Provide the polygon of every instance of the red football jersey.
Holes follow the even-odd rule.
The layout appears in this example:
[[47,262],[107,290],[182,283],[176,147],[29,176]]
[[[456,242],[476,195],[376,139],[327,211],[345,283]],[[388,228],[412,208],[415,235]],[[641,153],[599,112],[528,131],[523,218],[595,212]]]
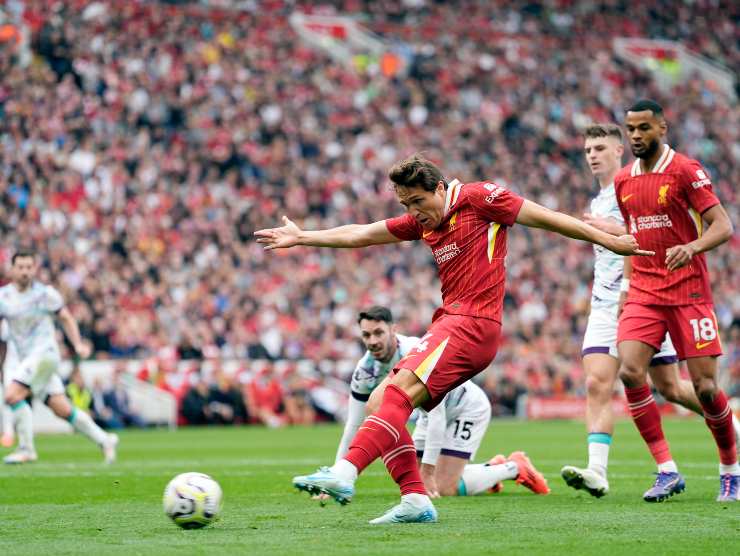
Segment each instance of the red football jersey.
[[651,172],[643,173],[639,159],[621,169],[615,179],[615,190],[619,206],[630,233],[634,235],[642,249],[656,251],[654,256],[632,256],[633,271],[627,300],[643,304],[676,305],[699,304],[712,304],[712,297],[709,278],[704,254],[695,255],[686,266],[671,272],[665,266],[666,250],[670,247],[695,241],[701,234],[703,225],[701,215],[708,209],[720,203],[713,191],[710,178],[699,163],[676,152],[665,144],[662,155]]
[[409,214],[386,220],[387,229],[399,239],[408,240],[423,239],[431,249],[438,267],[442,287],[443,309],[448,313],[488,318],[500,322],[504,295],[506,243],[507,228],[513,225],[524,200],[497,184],[486,182],[463,184],[455,180],[447,188],[444,215],[441,223],[435,230],[427,231]]

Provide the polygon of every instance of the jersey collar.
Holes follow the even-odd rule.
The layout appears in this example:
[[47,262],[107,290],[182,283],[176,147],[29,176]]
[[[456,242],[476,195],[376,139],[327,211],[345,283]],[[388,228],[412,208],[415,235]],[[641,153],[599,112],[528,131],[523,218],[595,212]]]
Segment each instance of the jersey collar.
[[[654,166],[648,173],[661,173],[665,171],[672,161],[675,155],[675,151],[668,145],[664,143],[663,148],[663,152]],[[644,174],[640,163],[641,159],[637,158],[633,163],[631,169],[631,177],[639,176]]]
[[457,200],[459,196],[460,192],[462,188],[462,183],[457,179],[453,179],[448,185],[446,192],[444,211],[444,216],[446,216],[451,208],[453,207]]

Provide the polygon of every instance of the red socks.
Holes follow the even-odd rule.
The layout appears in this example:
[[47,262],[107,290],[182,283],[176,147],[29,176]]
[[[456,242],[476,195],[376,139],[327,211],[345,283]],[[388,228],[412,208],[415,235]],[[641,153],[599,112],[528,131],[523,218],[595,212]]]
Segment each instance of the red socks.
[[721,463],[725,465],[732,465],[737,461],[736,444],[731,411],[727,397],[722,390],[719,390],[712,401],[708,403],[701,401],[706,423],[713,435],[718,448]]
[[646,384],[639,387],[625,389],[629,410],[640,434],[647,444],[652,455],[657,464],[661,464],[673,459],[670,452],[669,446],[663,434],[660,413],[652,395],[650,387]]
[[356,433],[345,459],[354,465],[360,473],[377,458],[383,455],[383,459],[391,475],[400,487],[402,495],[414,492],[426,494],[416,461],[416,454],[411,437],[406,428],[406,424],[413,409],[412,401],[405,392],[393,384],[386,387],[380,409],[374,414],[368,417]]

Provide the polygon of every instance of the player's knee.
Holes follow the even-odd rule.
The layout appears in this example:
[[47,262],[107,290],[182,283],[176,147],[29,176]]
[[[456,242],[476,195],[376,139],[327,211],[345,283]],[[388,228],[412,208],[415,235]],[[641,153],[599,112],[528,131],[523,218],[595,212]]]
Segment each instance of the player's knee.
[[637,386],[642,383],[644,375],[644,370],[639,367],[641,366],[629,361],[623,361],[619,370],[619,377],[626,387],[630,387]]
[[674,403],[679,403],[682,401],[679,386],[673,383],[668,384],[656,384],[657,389],[664,399],[669,402]]
[[692,380],[693,385],[697,396],[702,403],[711,403],[717,393],[718,389],[716,381],[710,377],[702,377]]
[[612,385],[610,382],[601,377],[590,375],[586,377],[585,383],[587,394],[589,398],[598,398],[609,397],[611,393]]

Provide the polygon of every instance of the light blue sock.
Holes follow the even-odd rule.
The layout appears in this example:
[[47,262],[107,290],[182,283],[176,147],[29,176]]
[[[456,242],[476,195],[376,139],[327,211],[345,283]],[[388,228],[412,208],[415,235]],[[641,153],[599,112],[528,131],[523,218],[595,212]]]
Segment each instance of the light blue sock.
[[73,406],[71,410],[70,414],[67,418],[67,420],[70,424],[74,425],[76,419],[77,413],[76,407]]
[[457,491],[458,496],[465,496],[467,495],[467,491],[466,486],[464,481],[461,476],[459,480],[458,485],[458,493]]

